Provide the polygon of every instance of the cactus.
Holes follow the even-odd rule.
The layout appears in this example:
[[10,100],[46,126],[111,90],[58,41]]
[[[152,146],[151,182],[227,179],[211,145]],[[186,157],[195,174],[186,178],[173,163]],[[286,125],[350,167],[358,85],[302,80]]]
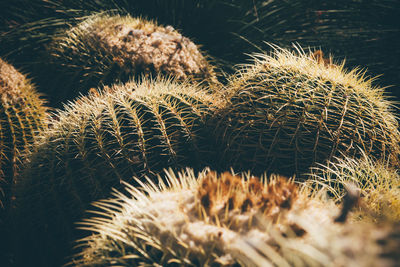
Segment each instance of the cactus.
[[397,251],[400,241],[398,237],[400,226],[395,223],[374,224],[354,221],[341,223],[334,222],[340,208],[330,200],[325,198],[325,190],[311,192],[305,185],[296,186],[292,181],[276,175],[259,179],[252,176],[236,176],[226,172],[220,175],[207,170],[197,175],[189,169],[177,175],[170,170],[156,183],[150,180],[146,183],[142,182],[142,190],[128,185],[128,195],[116,192],[113,198],[94,203],[96,217],[88,218],[80,226],[92,234],[78,241],[80,251],[72,259],[71,266],[165,266],[171,264],[182,266],[360,266],[395,266],[399,258]]
[[[131,82],[124,85],[103,88],[104,92],[93,91],[90,96],[80,98],[60,112],[50,130],[44,134],[33,153],[28,156],[25,169],[21,176],[21,181],[16,187],[17,209],[15,213],[16,225],[21,224],[17,229],[21,239],[17,238],[17,259],[31,261],[30,255],[40,261],[38,266],[46,266],[46,261],[52,266],[59,264],[60,254],[67,253],[68,241],[75,237],[73,223],[80,219],[90,202],[107,196],[113,187],[119,188],[121,181],[134,182],[132,177],[154,176],[165,167],[180,168],[188,166],[201,169],[207,142],[204,138],[204,121],[218,104],[213,96],[203,92],[203,88],[188,82],[178,83],[168,80],[160,79],[156,81],[145,79],[140,83]],[[26,250],[21,249],[21,244],[27,244]],[[205,154],[210,158],[210,153]]]
[[51,101],[56,105],[63,101],[76,97],[79,93],[86,92],[91,88],[96,88],[102,84],[108,85],[119,82],[125,82],[132,78],[137,80],[144,76],[155,76],[162,75],[175,77],[181,80],[191,79],[200,82],[218,83],[214,69],[195,44],[175,30],[170,26],[164,27],[143,19],[129,16],[112,15],[101,13],[90,16],[75,26],[63,33],[56,34],[53,40],[48,46],[45,55],[48,59],[46,65],[43,69],[47,77],[49,70],[53,77],[47,79],[40,84],[49,96]]
[[291,181],[279,176],[273,176],[268,179],[233,175],[227,172],[220,175],[210,171],[205,171],[196,176],[191,170],[177,174],[167,170],[165,178],[161,178],[157,184],[150,181],[142,184],[143,191],[128,185],[128,195],[116,193],[114,198],[98,202],[94,206],[99,217],[91,218],[82,223],[82,228],[89,230],[93,234],[79,241],[79,251],[71,262],[72,266],[166,266],[170,264],[181,266],[241,266],[242,262],[233,256],[234,246],[243,238],[256,238],[273,242],[273,230],[287,235],[288,239],[296,239],[306,234],[302,228],[297,227],[296,216],[307,216],[319,221],[330,220],[337,209],[332,202],[325,202],[318,197],[308,198],[306,191],[301,190]]
[[12,66],[0,59],[0,121],[1,124],[0,131],[0,201],[1,209],[9,207],[11,185],[15,183],[18,174],[23,153],[32,145],[35,136],[45,128],[46,108],[43,106],[44,102],[34,88],[34,87],[24,75],[20,73]]
[[312,170],[310,184],[319,188],[324,187],[337,200],[344,198],[346,185],[354,188],[360,195],[362,202],[353,213],[353,217],[358,220],[367,221],[371,221],[375,223],[390,222],[400,222],[400,177],[397,170],[390,167],[386,162],[376,161],[364,155],[361,159],[355,159],[347,157],[343,158],[337,158],[325,165],[318,166]]
[[374,158],[386,158],[394,165],[398,164],[400,134],[398,130],[398,123],[394,114],[394,104],[385,97],[383,89],[371,85],[372,79],[366,79],[363,72],[358,70],[346,71],[343,65],[332,64],[330,60],[322,58],[320,51],[310,56],[297,47],[298,53],[275,47],[275,51],[270,55],[265,54],[255,55],[254,63],[246,66],[233,77],[228,85],[229,99],[225,107],[220,110],[210,124],[213,128],[222,152],[221,163],[223,167],[232,166],[238,170],[253,169],[257,174],[264,170],[290,175],[294,173],[301,175],[316,163],[322,163],[336,156],[346,155],[355,157],[360,156],[362,151]]
[[36,91],[34,87],[27,78],[12,66],[0,59],[0,261],[2,265],[8,266],[10,257],[10,249],[11,237],[9,234],[10,225],[9,216],[13,194],[11,189],[17,180],[21,166],[21,162],[26,151],[30,149],[36,135],[37,135],[46,128],[46,109],[43,104],[44,102]]

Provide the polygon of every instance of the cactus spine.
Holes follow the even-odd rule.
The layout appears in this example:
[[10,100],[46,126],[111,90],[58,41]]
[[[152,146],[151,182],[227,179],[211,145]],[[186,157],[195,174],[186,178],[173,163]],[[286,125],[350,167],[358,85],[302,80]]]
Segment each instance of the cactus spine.
[[[89,17],[63,34],[56,35],[47,52],[50,56],[50,64],[64,79],[66,86],[51,94],[65,94],[62,99],[76,95],[80,92],[84,92],[93,87],[97,88],[101,84],[111,84],[117,82],[125,82],[131,78],[139,79],[142,75],[149,76],[156,76],[161,75],[172,76],[182,80],[191,79],[202,81],[217,81],[213,69],[194,43],[179,33],[170,26],[164,27],[140,18],[133,18],[129,16],[109,15],[100,13]],[[70,88],[75,88],[72,92]]]
[[363,149],[366,154],[376,158],[386,158],[396,165],[400,149],[399,145],[400,135],[396,118],[393,112],[393,103],[386,99],[381,88],[374,87],[371,80],[366,79],[363,73],[356,70],[346,72],[343,65],[335,65],[322,58],[307,54],[299,48],[293,52],[276,47],[272,55],[255,55],[254,64],[246,66],[233,77],[228,85],[230,92],[228,104],[221,110],[215,120],[218,143],[222,143],[222,162],[239,170],[251,168],[258,173],[264,171],[302,174],[316,162],[322,163],[334,157],[343,154],[350,156],[360,156]]
[[[39,239],[43,242],[43,247],[38,246],[39,251],[31,251],[31,247],[21,253],[35,257],[44,257],[44,261],[51,261],[51,257],[46,258],[56,243],[66,247],[69,240],[76,237],[73,231],[73,223],[78,220],[91,202],[107,196],[113,187],[119,188],[121,181],[134,182],[132,177],[153,176],[166,167],[179,168],[190,166],[197,168],[202,166],[202,155],[204,151],[203,128],[204,121],[217,105],[216,101],[199,86],[187,83],[178,83],[168,80],[155,81],[144,79],[140,84],[132,82],[122,85],[104,88],[104,93],[93,91],[89,97],[82,97],[59,113],[58,120],[39,142],[35,152],[30,155],[21,179],[21,183],[16,187],[18,208],[16,214],[17,220],[21,219],[22,226],[36,238],[17,242],[31,245]],[[67,253],[67,247],[64,251],[59,247],[51,254],[57,260],[58,253]],[[40,262],[41,266],[46,266],[47,262]]]

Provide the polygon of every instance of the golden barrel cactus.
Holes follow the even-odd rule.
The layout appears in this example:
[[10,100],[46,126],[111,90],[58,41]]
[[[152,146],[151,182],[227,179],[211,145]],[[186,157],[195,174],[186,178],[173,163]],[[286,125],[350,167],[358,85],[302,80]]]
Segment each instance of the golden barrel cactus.
[[100,13],[89,17],[63,33],[57,34],[47,50],[51,70],[56,74],[57,79],[56,84],[60,85],[60,78],[63,82],[61,86],[49,85],[49,95],[60,100],[70,99],[80,92],[86,92],[92,87],[96,88],[103,84],[108,85],[119,82],[125,82],[132,78],[137,80],[144,76],[171,76],[181,80],[190,79],[200,81],[217,82],[214,70],[208,60],[194,43],[188,38],[183,36],[171,26],[165,27],[141,18],[134,18],[130,16],[111,15]]
[[346,222],[342,223],[335,222],[335,218],[341,213],[340,209],[334,202],[325,198],[325,191],[311,192],[307,187],[295,185],[292,181],[280,176],[263,177],[259,179],[248,175],[239,176],[228,173],[218,174],[214,172],[206,171],[197,175],[190,170],[177,174],[169,170],[156,184],[150,180],[141,183],[141,189],[128,186],[128,194],[115,193],[113,198],[95,203],[95,215],[80,225],[92,234],[78,242],[80,251],[70,263],[75,266],[246,266],[395,266],[399,258],[396,249],[400,243],[398,236],[400,227],[395,224],[378,225],[367,223]]
[[219,111],[211,125],[220,146],[222,166],[227,167],[233,166],[235,170],[244,170],[251,169],[257,173],[265,171],[282,173],[288,175],[296,174],[301,175],[316,163],[322,163],[336,156],[344,155],[358,157],[365,153],[375,158],[386,158],[394,165],[398,164],[400,136],[394,105],[384,94],[384,89],[373,86],[373,79],[367,79],[364,72],[356,70],[346,71],[343,65],[332,64],[331,60],[324,59],[320,53],[308,54],[299,48],[294,52],[276,47],[272,54],[254,55],[254,64],[246,65],[233,77],[228,85],[228,100],[226,106]]
[[10,193],[11,188],[14,183],[20,168],[20,164],[24,153],[34,141],[34,137],[45,128],[46,110],[44,106],[44,102],[28,79],[11,65],[0,59],[0,205],[4,208],[9,207]]
[[166,79],[154,80],[143,79],[141,83],[131,82],[92,92],[89,96],[80,98],[59,113],[50,130],[44,133],[38,141],[36,148],[28,157],[20,181],[15,188],[16,198],[15,224],[18,225],[15,239],[18,244],[17,258],[43,266],[52,266],[62,264],[62,256],[69,252],[70,242],[79,236],[75,230],[74,222],[80,220],[92,201],[107,197],[113,187],[120,188],[123,181],[135,184],[133,177],[141,177],[148,176],[153,178],[165,168],[180,169],[189,166],[197,169],[205,167],[205,157],[211,157],[208,149],[204,124],[219,103],[199,86],[191,83],[179,83]]

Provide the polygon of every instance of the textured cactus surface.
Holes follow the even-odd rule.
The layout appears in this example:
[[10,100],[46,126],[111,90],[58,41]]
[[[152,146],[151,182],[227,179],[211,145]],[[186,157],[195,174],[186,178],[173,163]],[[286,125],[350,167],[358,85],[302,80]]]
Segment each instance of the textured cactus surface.
[[[148,76],[166,75],[175,77],[182,80],[190,79],[199,80],[216,81],[214,70],[194,43],[179,33],[170,26],[164,27],[143,19],[116,15],[97,14],[90,17],[54,39],[48,49],[50,67],[54,68],[54,72],[62,78],[65,84],[62,89],[56,86],[49,95],[62,95],[60,99],[66,99],[88,90],[92,87],[97,87],[101,84],[110,84],[116,82],[125,82],[132,77],[138,79],[143,75]],[[71,92],[72,87],[75,91]]]
[[298,199],[298,191],[295,185],[284,178],[276,177],[269,182],[261,182],[256,178],[247,179],[226,173],[219,175],[213,172],[204,172],[197,176],[190,169],[177,175],[169,170],[165,180],[160,179],[159,183],[145,183],[142,191],[129,186],[129,196],[118,193],[116,198],[94,204],[101,209],[101,217],[88,219],[83,227],[96,233],[80,241],[84,251],[76,257],[72,264],[79,266],[165,266],[172,263],[182,266],[239,266],[239,262],[230,255],[230,247],[238,237],[244,236],[261,235],[266,238],[268,234],[256,218],[261,215],[276,223],[279,216],[282,229],[284,232],[286,224],[290,224],[284,214],[293,208]]
[[[302,239],[287,238],[287,236],[276,234],[275,236],[276,244],[271,245],[269,241],[264,241],[260,238],[256,236],[252,238],[245,238],[237,242],[233,256],[238,258],[243,263],[242,266],[255,266],[259,267],[270,266],[369,266],[397,267],[400,257],[398,250],[400,243],[400,227],[398,223],[373,224],[357,222],[359,223],[334,224],[329,221],[324,221],[322,217],[317,219],[305,216],[301,217],[297,217],[299,226],[304,227],[306,233]],[[279,254],[274,251],[275,247],[279,247]]]
[[[153,176],[166,167],[177,168],[189,166],[198,168],[202,166],[203,140],[202,130],[205,119],[215,107],[216,101],[199,87],[188,83],[175,83],[169,80],[144,80],[139,84],[133,82],[105,89],[104,93],[94,92],[88,97],[82,97],[59,114],[56,122],[38,143],[36,151],[29,156],[20,182],[16,188],[17,204],[16,217],[25,233],[20,229],[22,241],[18,240],[18,244],[27,244],[27,250],[21,253],[42,259],[41,266],[55,265],[50,256],[58,257],[60,253],[67,253],[67,248],[63,251],[60,247],[67,247],[69,239],[75,237],[73,223],[80,218],[90,202],[107,196],[113,186],[119,189],[121,181],[134,182],[132,177]],[[37,250],[33,252],[30,246],[34,246]],[[21,256],[22,259],[29,259],[29,256]]]
[[301,174],[316,162],[322,163],[334,156],[360,156],[361,150],[375,158],[387,158],[395,165],[398,157],[400,136],[392,102],[387,99],[382,88],[374,87],[371,80],[364,77],[364,73],[356,70],[346,71],[343,65],[332,64],[330,59],[324,59],[321,52],[309,55],[299,48],[293,52],[276,47],[272,55],[256,55],[252,65],[247,65],[233,77],[228,85],[230,92],[229,102],[216,116],[214,128],[223,152],[221,156],[223,166],[233,166],[238,170],[251,168],[258,173],[265,170],[287,174]]
[[25,151],[33,142],[36,135],[45,128],[46,109],[43,105],[43,100],[40,99],[39,95],[26,77],[20,73],[12,66],[0,59],[0,160],[0,204],[4,209],[9,205],[10,189],[15,180],[19,170],[22,156]]
[[[376,265],[383,266],[395,266],[398,257],[395,253],[400,240],[396,236],[400,228],[396,225],[378,226],[370,224],[335,223],[334,218],[340,209],[331,201],[324,199],[322,191],[312,194],[304,187],[299,187],[281,176],[273,176],[268,179],[251,177],[246,178],[225,173],[218,175],[213,172],[206,172],[197,176],[188,170],[177,175],[169,171],[166,178],[158,183],[143,183],[143,191],[129,186],[128,196],[117,192],[114,199],[96,202],[96,217],[88,219],[81,225],[95,234],[79,241],[82,251],[77,254],[71,264],[75,266],[163,266],[171,264],[182,266],[337,266],[345,265],[360,266]],[[383,246],[387,255],[380,254]]]
[[364,221],[371,221],[376,223],[389,222],[400,222],[400,179],[398,170],[388,166],[387,162],[375,161],[365,156],[360,159],[353,159],[348,157],[342,158],[337,158],[325,165],[313,169],[310,182],[320,188],[325,187],[335,199],[341,199],[345,197],[345,188],[350,186],[357,191],[362,202],[354,210],[353,215],[356,219]]

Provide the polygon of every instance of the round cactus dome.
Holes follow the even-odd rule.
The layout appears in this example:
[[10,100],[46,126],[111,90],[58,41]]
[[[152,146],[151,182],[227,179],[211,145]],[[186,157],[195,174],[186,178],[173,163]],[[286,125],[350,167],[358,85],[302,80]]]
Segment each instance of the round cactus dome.
[[[396,237],[400,228],[392,224],[382,227],[373,224],[349,223],[335,223],[334,218],[339,214],[339,208],[333,202],[322,197],[323,191],[311,193],[306,187],[298,187],[292,181],[280,176],[272,176],[268,179],[233,175],[225,172],[219,175],[214,172],[205,172],[196,176],[191,170],[178,174],[170,171],[157,183],[143,183],[143,190],[128,186],[128,194],[115,193],[115,198],[96,202],[95,217],[86,220],[81,226],[93,234],[79,241],[81,252],[76,255],[70,265],[77,266],[261,266],[340,266],[347,264],[380,266],[383,262],[392,267],[398,258],[396,251],[399,241]],[[390,255],[382,256],[382,249]]]
[[10,189],[19,170],[21,158],[26,149],[33,143],[34,136],[45,127],[46,110],[41,99],[33,86],[25,76],[19,72],[12,66],[0,59],[0,155],[0,205],[7,208],[10,196]]
[[[172,76],[181,80],[192,79],[200,81],[210,81],[215,79],[213,68],[194,43],[169,26],[164,27],[143,19],[116,15],[97,14],[88,18],[54,39],[47,52],[51,55],[50,59],[51,65],[66,77],[73,80],[66,83],[73,83],[64,88],[71,87],[81,91],[86,91],[92,87],[97,87],[101,84],[110,84],[120,81],[125,82],[132,77],[137,78],[150,75],[154,76],[161,75]],[[76,92],[63,92],[69,97]],[[62,94],[58,90],[55,94]]]
[[[179,83],[164,79],[156,80],[143,79],[141,83],[131,82],[92,92],[89,96],[80,98],[58,114],[57,118],[50,130],[44,133],[38,141],[35,151],[28,155],[26,165],[15,190],[17,207],[15,212],[16,224],[20,225],[15,238],[19,244],[26,244],[25,248],[19,246],[17,258],[34,262],[41,266],[46,266],[45,261],[51,266],[62,265],[60,261],[70,247],[68,243],[78,236],[73,223],[80,220],[92,201],[107,197],[111,192],[111,188],[121,188],[121,180],[135,184],[133,177],[154,177],[165,168],[181,169],[189,166],[197,169],[204,168],[204,153],[209,156],[204,130],[205,121],[217,106],[217,102],[199,86],[192,83]],[[42,240],[40,245],[35,245],[38,239]]]
[[271,55],[263,54],[254,56],[254,63],[246,66],[233,77],[228,85],[230,92],[229,100],[225,107],[217,114],[214,126],[221,152],[221,163],[225,166],[233,166],[235,170],[253,169],[256,174],[265,171],[282,173],[286,175],[301,174],[308,171],[309,167],[316,163],[322,163],[334,157],[344,155],[357,157],[364,153],[375,158],[386,158],[396,165],[398,160],[400,135],[396,117],[393,113],[394,106],[384,95],[383,88],[373,87],[372,80],[364,77],[365,73],[357,70],[346,71],[343,65],[336,65],[323,58],[321,53],[307,54],[299,48],[296,53],[277,47]]
[[[281,233],[287,233],[296,228],[298,236],[304,234],[303,229],[296,227],[296,222],[292,220],[295,214],[306,212],[311,216],[317,215],[316,206],[312,207],[303,200],[303,195],[299,196],[298,188],[293,182],[281,177],[272,177],[269,181],[256,178],[247,178],[226,173],[218,175],[214,172],[204,172],[196,176],[193,171],[188,170],[177,175],[169,170],[165,179],[161,179],[157,184],[146,184],[143,191],[128,186],[128,196],[118,193],[116,198],[99,202],[97,206],[103,210],[101,217],[88,219],[82,226],[95,233],[80,242],[83,251],[73,260],[74,266],[146,266],[159,265],[166,266],[172,262],[180,266],[247,266],[231,255],[237,242],[243,238],[257,237],[274,243],[270,229],[264,224],[273,223],[275,231],[279,228]],[[331,210],[326,209],[317,216],[329,220]]]

